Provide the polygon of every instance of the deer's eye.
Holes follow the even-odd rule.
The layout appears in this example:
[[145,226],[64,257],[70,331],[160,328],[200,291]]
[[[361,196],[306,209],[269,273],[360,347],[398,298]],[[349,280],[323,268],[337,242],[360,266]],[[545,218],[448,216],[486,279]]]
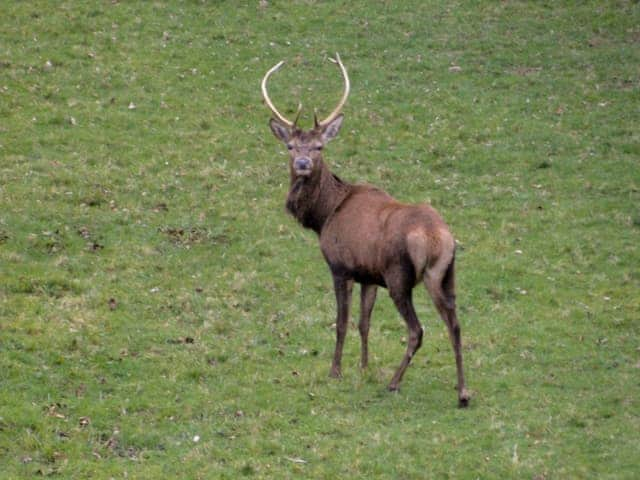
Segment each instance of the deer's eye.
[[293,145],[291,144],[287,144],[286,146],[288,150],[292,150],[293,149]]
[[321,145],[317,145],[319,146],[315,146],[311,149],[318,151],[322,150],[323,148],[323,146]]

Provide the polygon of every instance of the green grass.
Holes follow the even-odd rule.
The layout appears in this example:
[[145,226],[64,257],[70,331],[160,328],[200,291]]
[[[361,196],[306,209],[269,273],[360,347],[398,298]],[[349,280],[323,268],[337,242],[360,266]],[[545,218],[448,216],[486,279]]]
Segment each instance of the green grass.
[[[640,5],[634,1],[577,2],[347,1],[185,2],[3,2],[0,12],[0,477],[10,479],[50,476],[60,478],[635,478],[640,470],[640,75]],[[258,83],[267,69],[283,58],[290,62],[271,82],[272,98],[290,115],[301,100],[307,125],[315,106],[325,115],[339,97],[341,78],[325,57],[339,51],[353,81],[342,135],[327,148],[326,159],[345,180],[373,182],[404,201],[430,201],[445,217],[462,245],[458,263],[458,299],[468,383],[474,397],[468,410],[456,409],[455,366],[446,331],[422,291],[415,292],[418,313],[428,333],[397,395],[384,390],[404,351],[405,327],[386,295],[381,294],[372,318],[370,370],[359,372],[357,331],[349,333],[341,382],[327,378],[334,342],[334,301],[330,278],[313,234],[300,228],[283,210],[288,181],[285,153],[268,130],[269,111],[262,105]]]

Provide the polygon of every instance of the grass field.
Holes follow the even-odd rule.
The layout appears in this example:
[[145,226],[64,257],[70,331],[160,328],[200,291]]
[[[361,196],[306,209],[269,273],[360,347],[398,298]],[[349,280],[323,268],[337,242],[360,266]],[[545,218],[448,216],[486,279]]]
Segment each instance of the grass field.
[[[1,479],[40,478],[426,478],[633,479],[640,473],[640,5],[634,1],[285,1],[24,2],[7,0],[0,5],[0,475]],[[359,342],[355,328],[348,335],[341,381],[327,378],[335,337],[333,286],[313,233],[302,229],[283,210],[289,180],[285,152],[269,131],[258,84],[267,69],[283,58],[290,61],[271,83],[272,98],[290,115],[302,100],[306,126],[315,106],[325,115],[339,97],[342,79],[326,57],[340,51],[353,83],[342,133],[325,151],[325,159],[343,179],[376,184],[403,201],[430,201],[443,215],[459,240],[458,301],[471,406],[466,410],[456,408],[454,358],[444,326],[421,288],[415,291],[417,311],[426,329],[425,341],[397,394],[384,389],[404,353],[405,326],[385,293],[381,291],[372,322],[369,370],[358,370]]]

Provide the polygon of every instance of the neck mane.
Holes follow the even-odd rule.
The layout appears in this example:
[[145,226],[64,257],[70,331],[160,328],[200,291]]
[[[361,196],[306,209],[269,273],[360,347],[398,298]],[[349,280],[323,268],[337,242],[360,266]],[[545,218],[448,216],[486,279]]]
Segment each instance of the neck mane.
[[352,185],[343,181],[331,172],[322,161],[319,171],[310,177],[295,177],[292,173],[290,188],[286,204],[287,209],[305,228],[309,228],[320,234],[325,223],[331,215],[351,192]]

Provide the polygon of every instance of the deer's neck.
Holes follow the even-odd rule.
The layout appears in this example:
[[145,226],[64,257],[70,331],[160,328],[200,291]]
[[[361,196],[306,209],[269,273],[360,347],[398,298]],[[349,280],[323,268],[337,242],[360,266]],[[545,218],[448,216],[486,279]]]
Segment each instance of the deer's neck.
[[339,206],[350,193],[352,186],[335,176],[323,162],[320,171],[310,177],[291,177],[291,184],[286,204],[287,210],[306,228],[310,228],[319,234],[328,218]]

